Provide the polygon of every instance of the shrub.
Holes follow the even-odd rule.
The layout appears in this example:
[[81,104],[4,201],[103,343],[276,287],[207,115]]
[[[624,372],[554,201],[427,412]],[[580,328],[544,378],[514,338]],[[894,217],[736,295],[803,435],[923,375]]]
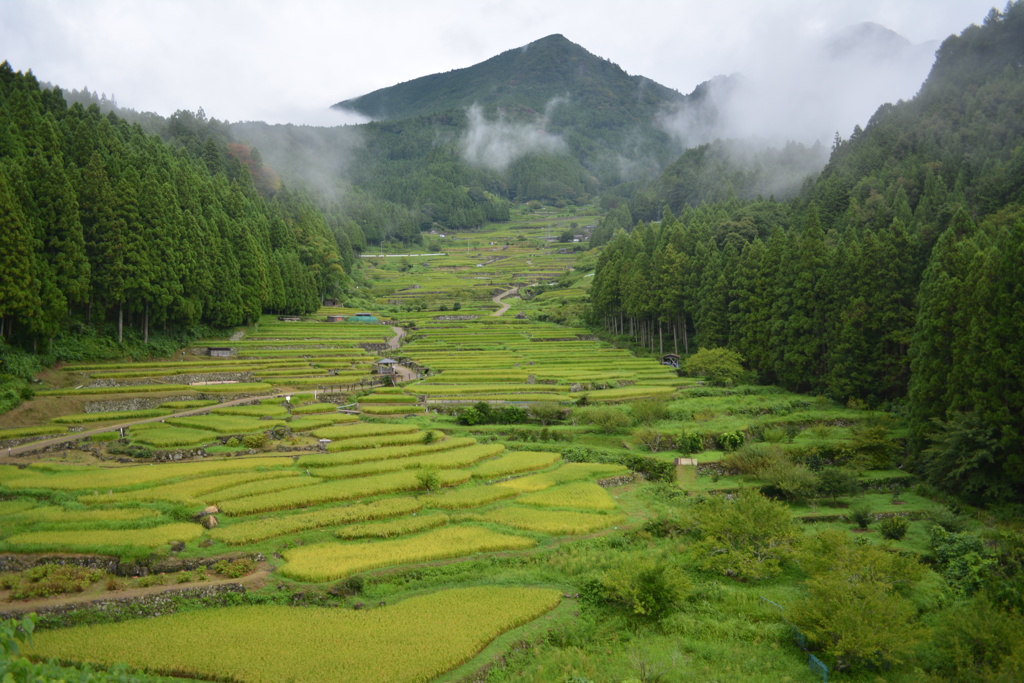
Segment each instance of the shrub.
[[612,434],[629,426],[631,422],[630,417],[620,409],[612,406],[591,406],[574,412],[582,422],[596,426],[599,430],[606,434]]
[[893,440],[885,427],[878,426],[862,429],[855,429],[850,444],[850,449],[853,455],[853,461],[859,467],[867,469],[886,469],[892,467],[894,459],[899,450],[898,444]]
[[930,530],[930,544],[937,571],[941,574],[953,591],[962,596],[972,596],[984,583],[985,574],[993,567],[994,563],[981,538],[968,532],[950,533],[940,526],[933,526]]
[[818,495],[833,498],[833,503],[837,503],[839,496],[851,494],[857,490],[857,476],[848,470],[837,467],[825,467],[818,474],[818,484],[817,489]]
[[104,579],[107,575],[105,571],[70,565],[43,564],[26,570],[17,575],[10,575],[4,578],[3,585],[11,590],[10,598],[16,600],[38,598],[82,591],[94,583]]
[[867,529],[874,520],[874,515],[865,505],[858,505],[850,510],[848,517],[848,520],[856,524],[858,529]]
[[901,516],[893,516],[882,519],[879,523],[879,531],[884,538],[891,540],[901,540],[907,533],[909,526],[908,520]]
[[692,547],[702,569],[744,579],[760,579],[773,577],[781,571],[781,563],[792,555],[798,532],[786,505],[769,499],[750,489],[742,489],[733,501],[720,496],[711,496],[701,508],[699,515],[694,514],[689,526],[697,529],[702,539]]
[[711,385],[722,386],[732,386],[743,373],[742,363],[743,359],[740,354],[725,348],[709,348],[700,350],[683,361],[681,369],[689,375],[704,376]]
[[544,401],[542,402],[531,403],[528,407],[529,414],[536,419],[546,426],[552,422],[564,419],[566,410],[556,402],[550,401]]
[[646,447],[652,452],[656,452],[675,449],[676,445],[675,439],[670,435],[663,434],[654,429],[644,427],[635,431],[634,434],[638,441]]
[[656,397],[638,400],[631,403],[630,407],[633,418],[640,424],[648,425],[657,421],[667,419],[669,416],[666,399]]
[[602,604],[624,611],[629,617],[644,621],[659,621],[673,612],[689,591],[690,587],[677,568],[652,560],[647,560],[636,563],[626,563],[594,579],[585,582],[581,587],[581,598],[593,604]]
[[231,448],[235,448],[240,446],[241,444],[240,440],[236,437],[230,437],[225,443],[225,445]]
[[242,441],[242,445],[251,449],[257,449],[265,447],[268,441],[267,435],[264,433],[259,433],[257,434],[251,434],[243,436]]
[[717,443],[722,450],[731,451],[736,449],[744,443],[744,435],[740,432],[727,432],[720,434],[717,438]]
[[759,477],[775,490],[779,496],[792,500],[802,499],[813,495],[819,485],[819,477],[805,465],[793,463],[787,460],[778,460],[769,467],[759,472]]
[[440,488],[440,481],[439,476],[435,470],[429,469],[417,473],[416,478],[422,488],[428,492],[432,492]]
[[611,454],[584,447],[575,446],[566,449],[562,452],[562,456],[565,461],[571,463],[596,463],[619,464],[623,465],[632,471],[643,474],[646,479],[653,482],[675,482],[675,468],[672,462],[658,459],[650,456],[638,455],[630,453],[624,454]]
[[729,470],[760,477],[762,473],[771,468],[777,463],[789,463],[788,458],[782,448],[777,445],[755,443],[746,445],[739,449],[729,453],[722,458],[721,465]]
[[456,420],[459,424],[469,426],[484,424],[516,424],[526,422],[526,412],[518,406],[512,406],[494,407],[484,401],[480,401],[457,414]]
[[698,434],[690,432],[684,429],[681,433],[677,443],[677,447],[680,452],[686,454],[700,453],[703,449],[703,438]]
[[255,561],[249,558],[240,558],[232,561],[221,560],[213,564],[211,568],[214,572],[228,578],[238,578],[254,571],[256,566]]
[[965,519],[947,508],[943,507],[936,510],[929,514],[928,518],[931,523],[942,528],[949,533],[956,533],[964,531],[967,525]]

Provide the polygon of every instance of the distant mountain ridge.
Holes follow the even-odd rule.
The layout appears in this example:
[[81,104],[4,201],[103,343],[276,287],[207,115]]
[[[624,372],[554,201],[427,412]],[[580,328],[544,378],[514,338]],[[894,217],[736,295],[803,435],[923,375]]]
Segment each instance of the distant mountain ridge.
[[630,110],[644,110],[683,100],[682,94],[643,76],[632,76],[613,63],[595,55],[557,33],[517,48],[509,50],[473,66],[425,76],[334,104],[333,108],[351,110],[378,120],[401,119],[479,104],[487,110],[527,106],[539,112],[553,99],[560,97],[595,99]]

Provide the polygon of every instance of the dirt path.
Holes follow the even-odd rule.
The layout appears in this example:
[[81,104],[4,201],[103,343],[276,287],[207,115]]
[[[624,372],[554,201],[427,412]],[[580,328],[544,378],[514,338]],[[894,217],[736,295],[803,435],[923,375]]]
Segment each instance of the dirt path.
[[518,291],[518,287],[514,287],[504,292],[503,292],[492,298],[492,301],[500,305],[500,308],[491,315],[495,317],[503,315],[510,308],[510,304],[505,304],[501,303],[502,299],[508,296],[516,294]]
[[403,340],[406,335],[406,331],[402,327],[392,326],[391,329],[395,332],[395,336],[391,338],[387,341],[388,348],[392,350],[398,349],[401,345]]
[[227,584],[240,584],[251,590],[257,590],[265,585],[274,567],[268,562],[257,563],[255,571],[242,577],[236,578],[220,577],[211,573],[209,580],[169,584],[165,584],[111,591],[100,588],[100,584],[81,594],[67,594],[51,597],[5,603],[0,611],[26,613],[49,607],[69,605],[86,605],[95,601],[129,599],[185,589],[206,587]]

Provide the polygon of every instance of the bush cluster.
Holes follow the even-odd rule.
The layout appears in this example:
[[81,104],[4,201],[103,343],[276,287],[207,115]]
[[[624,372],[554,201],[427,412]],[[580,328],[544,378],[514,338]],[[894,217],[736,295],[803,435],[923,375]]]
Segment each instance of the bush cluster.
[[238,578],[248,574],[255,570],[256,565],[255,561],[249,558],[241,558],[231,561],[221,560],[213,564],[211,568],[214,572],[228,578]]
[[481,401],[457,414],[456,418],[457,424],[469,426],[485,424],[519,424],[527,421],[526,411],[517,406],[506,406],[496,407]]
[[652,481],[672,482],[675,478],[675,468],[672,462],[664,461],[653,457],[629,453],[623,454],[617,454],[607,453],[584,447],[576,446],[562,450],[562,457],[567,462],[583,462],[624,465],[634,472],[642,474],[647,480]]
[[44,564],[16,573],[8,574],[0,577],[0,587],[11,590],[11,599],[16,600],[46,597],[67,593],[81,592],[107,575],[103,570],[93,569],[71,565]]

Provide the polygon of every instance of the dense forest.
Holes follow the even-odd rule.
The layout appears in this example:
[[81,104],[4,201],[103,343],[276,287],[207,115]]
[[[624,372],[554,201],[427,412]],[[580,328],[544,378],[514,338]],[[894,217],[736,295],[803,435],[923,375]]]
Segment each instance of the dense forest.
[[[944,42],[928,80],[912,101],[882,106],[863,130],[857,128],[849,140],[837,139],[825,172],[792,203],[737,199],[693,208],[686,203],[677,217],[667,209],[661,222],[617,230],[599,260],[592,293],[594,322],[658,352],[727,346],[741,353],[761,381],[906,413],[919,468],[934,482],[975,501],[1018,501],[1024,488],[1024,189],[1024,3],[1016,2]],[[632,225],[627,207],[609,214],[617,228]]]
[[248,166],[229,156],[223,143],[184,136],[170,145],[112,114],[104,116],[96,106],[67,105],[59,89],[43,89],[31,74],[17,72],[6,62],[0,65],[0,110],[5,124],[0,130],[0,332],[5,339],[41,349],[74,321],[94,324],[117,323],[119,340],[129,320],[147,339],[151,328],[180,329],[202,324],[221,327],[250,323],[262,312],[309,312],[316,309],[322,296],[335,293],[345,280],[345,257],[323,217],[306,196],[282,190],[269,201],[256,191]]

